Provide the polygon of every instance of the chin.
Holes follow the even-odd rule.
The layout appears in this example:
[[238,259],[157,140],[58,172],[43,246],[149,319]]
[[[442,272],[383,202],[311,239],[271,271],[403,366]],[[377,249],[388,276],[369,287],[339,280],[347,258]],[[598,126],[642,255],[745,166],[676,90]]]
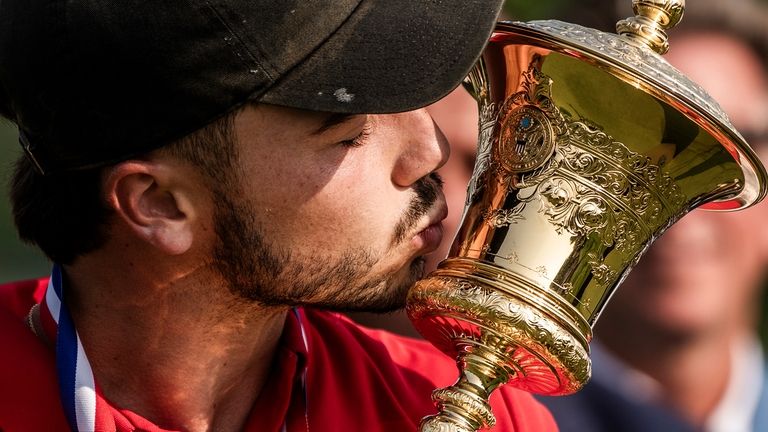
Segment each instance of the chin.
[[717,307],[709,307],[703,304],[698,305],[687,301],[679,301],[679,299],[665,299],[669,301],[650,302],[638,307],[633,313],[626,313],[624,317],[635,315],[638,319],[638,325],[645,327],[649,332],[665,338],[676,339],[691,339],[702,335],[717,327],[719,312]]
[[[361,286],[346,289],[323,301],[311,302],[310,306],[345,313],[356,312],[387,313],[396,311],[405,307],[408,292],[413,285],[424,276],[425,257],[416,257],[405,267],[401,268],[398,272],[391,274],[389,278],[381,279],[376,283],[368,283]],[[354,295],[344,295],[353,291]]]
[[420,256],[410,262],[408,266],[404,268],[390,279],[385,290],[368,304],[366,309],[359,309],[359,311],[381,313],[386,313],[395,311],[404,308],[406,304],[407,295],[413,285],[425,276],[426,257]]

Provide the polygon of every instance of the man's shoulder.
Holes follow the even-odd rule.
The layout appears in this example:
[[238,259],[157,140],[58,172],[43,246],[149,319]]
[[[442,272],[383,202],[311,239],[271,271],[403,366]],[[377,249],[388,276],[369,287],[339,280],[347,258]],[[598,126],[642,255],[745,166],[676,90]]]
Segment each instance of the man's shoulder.
[[[323,352],[317,357],[322,364],[316,364],[313,369],[323,368],[322,377],[314,377],[330,388],[344,382],[344,392],[350,397],[349,406],[354,406],[362,395],[376,394],[376,408],[366,408],[387,416],[381,421],[394,421],[392,413],[400,412],[409,419],[417,419],[436,412],[431,400],[431,392],[436,388],[452,385],[458,377],[456,362],[427,342],[361,326],[342,315],[319,311],[307,310],[307,316],[313,334],[310,338],[310,350],[317,349]],[[549,412],[528,394],[505,385],[493,394],[491,403],[498,422],[493,431],[548,431],[557,429]],[[412,431],[416,425],[397,424],[392,423],[393,427],[410,427]],[[369,418],[376,418],[376,413],[368,412]]]
[[0,344],[3,348],[3,354],[0,358],[0,429],[8,431],[37,430],[64,430],[66,424],[59,399],[58,387],[52,353],[38,340],[26,324],[24,319],[32,305],[39,302],[44,294],[48,279],[36,279],[27,281],[8,283],[0,285]]
[[592,379],[578,392],[569,396],[539,397],[540,401],[549,408],[556,420],[563,424],[563,432],[610,432],[619,430],[627,432],[666,431],[685,432],[694,430],[692,425],[666,405],[653,401],[654,388],[646,376],[639,374],[613,355],[598,340],[591,343]]
[[0,311],[18,317],[22,317],[26,315],[31,307],[42,300],[48,283],[48,277],[0,284]]
[[317,332],[316,336],[322,339],[324,347],[333,352],[335,358],[350,356],[350,360],[357,362],[367,362],[377,368],[409,370],[421,372],[429,370],[428,379],[438,385],[450,385],[456,374],[455,362],[426,341],[394,334],[387,331],[368,328],[359,324],[342,314],[313,310],[308,310],[307,315],[313,329]]
[[[755,411],[755,416],[753,424],[753,427],[756,432],[768,431],[768,364],[763,364],[763,379],[761,383],[761,390],[757,407]],[[763,354],[765,357],[765,352]]]

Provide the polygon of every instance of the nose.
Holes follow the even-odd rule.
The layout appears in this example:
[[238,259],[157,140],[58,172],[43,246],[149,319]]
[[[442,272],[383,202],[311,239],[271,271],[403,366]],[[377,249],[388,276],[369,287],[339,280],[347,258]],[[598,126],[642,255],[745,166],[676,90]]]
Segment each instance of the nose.
[[421,109],[394,115],[398,132],[398,153],[392,175],[392,179],[395,184],[402,187],[409,187],[418,180],[441,167],[447,161],[450,151],[446,137],[425,109]]

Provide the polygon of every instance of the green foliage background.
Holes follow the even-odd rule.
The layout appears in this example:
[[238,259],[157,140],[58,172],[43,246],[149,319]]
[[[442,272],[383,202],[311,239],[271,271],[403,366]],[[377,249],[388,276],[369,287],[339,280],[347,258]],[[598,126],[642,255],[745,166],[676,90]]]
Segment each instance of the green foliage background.
[[35,249],[20,243],[13,225],[8,195],[8,180],[12,172],[13,163],[21,153],[15,126],[9,122],[0,119],[0,180],[2,180],[2,199],[0,199],[0,282],[47,275],[49,265],[44,256]]

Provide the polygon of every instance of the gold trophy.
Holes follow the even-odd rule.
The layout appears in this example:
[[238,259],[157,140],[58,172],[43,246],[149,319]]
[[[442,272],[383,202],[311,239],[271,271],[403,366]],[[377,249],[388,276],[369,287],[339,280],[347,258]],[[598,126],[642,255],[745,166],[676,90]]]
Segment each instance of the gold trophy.
[[439,414],[422,419],[420,431],[468,432],[492,426],[495,421],[487,399],[492,391],[505,383],[538,394],[563,395],[578,391],[590,378],[589,347],[591,328],[608,299],[653,240],[686,213],[699,206],[715,210],[732,210],[746,207],[762,199],[766,192],[767,171],[713,99],[660,57],[669,48],[665,31],[683,18],[684,0],[633,0],[636,16],[617,23],[619,36],[557,21],[499,23],[484,53],[465,83],[479,103],[480,121],[478,157],[470,185],[462,223],[448,258],[426,279],[416,284],[409,293],[407,312],[421,335],[456,360],[461,375],[455,385],[432,392]]

